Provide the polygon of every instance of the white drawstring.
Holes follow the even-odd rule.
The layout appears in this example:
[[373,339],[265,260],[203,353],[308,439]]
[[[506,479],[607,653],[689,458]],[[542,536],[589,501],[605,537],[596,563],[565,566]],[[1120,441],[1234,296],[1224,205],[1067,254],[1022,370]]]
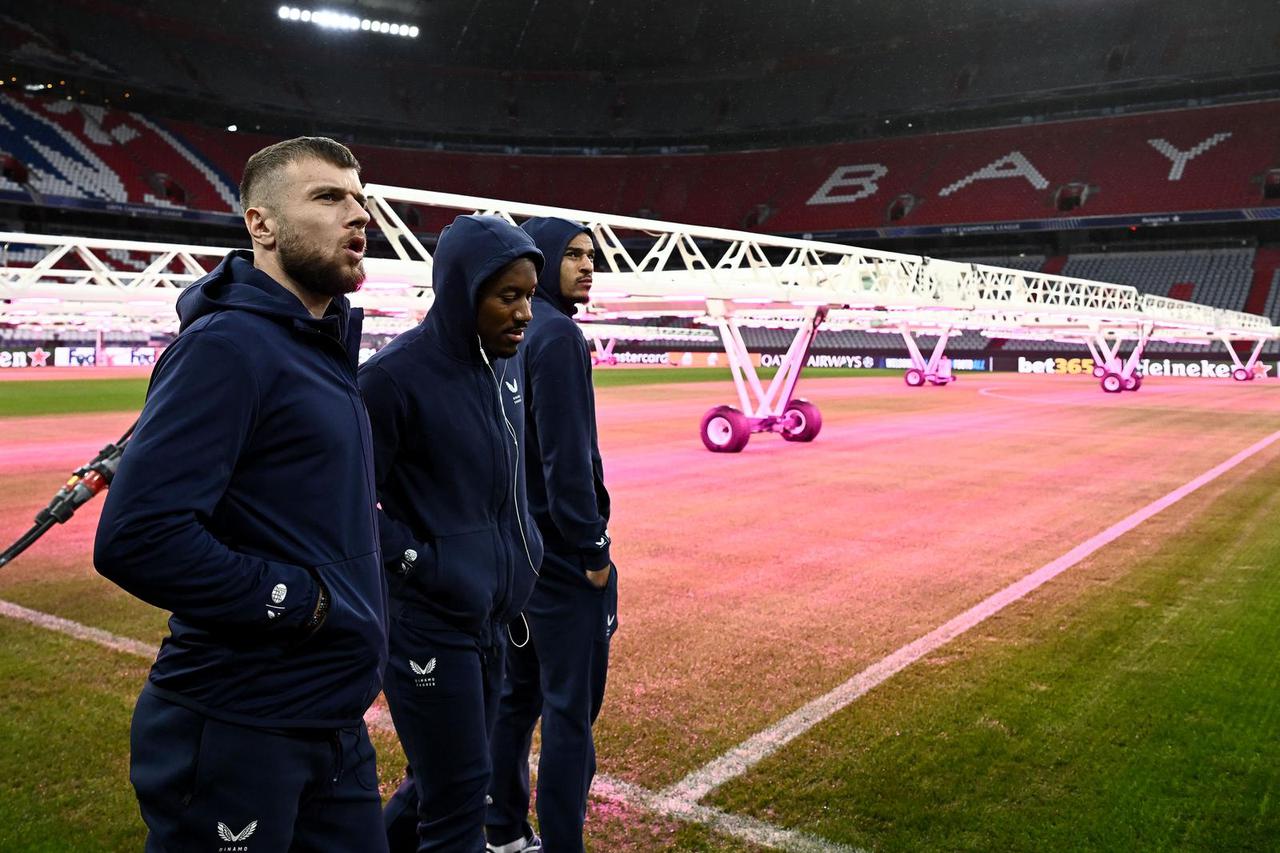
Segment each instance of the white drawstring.
[[522,611],[520,617],[525,626],[526,634],[524,642],[516,642],[514,636],[511,632],[510,624],[506,625],[509,637],[513,646],[517,648],[524,648],[529,642],[531,638],[531,631],[526,618]]
[[[534,575],[541,577],[538,569],[534,566],[528,546],[521,516],[522,512],[518,500],[518,477],[520,461],[520,449],[517,434],[505,413],[501,389],[501,381],[493,370],[491,363],[478,336],[477,337],[482,358],[495,381],[495,387],[502,416],[507,429],[512,438],[515,449],[515,462],[513,468],[513,483],[512,490],[513,500],[516,510],[516,518],[527,560]],[[505,378],[506,366],[504,362],[503,380]]]

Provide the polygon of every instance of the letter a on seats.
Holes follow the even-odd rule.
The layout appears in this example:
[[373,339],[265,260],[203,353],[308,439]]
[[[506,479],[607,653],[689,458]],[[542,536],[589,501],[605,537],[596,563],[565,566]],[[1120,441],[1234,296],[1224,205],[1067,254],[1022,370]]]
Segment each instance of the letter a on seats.
[[1042,190],[1048,186],[1048,182],[1030,161],[1019,151],[1015,150],[940,190],[938,195],[943,198],[979,180],[1001,179],[1018,177],[1025,178],[1035,189]]

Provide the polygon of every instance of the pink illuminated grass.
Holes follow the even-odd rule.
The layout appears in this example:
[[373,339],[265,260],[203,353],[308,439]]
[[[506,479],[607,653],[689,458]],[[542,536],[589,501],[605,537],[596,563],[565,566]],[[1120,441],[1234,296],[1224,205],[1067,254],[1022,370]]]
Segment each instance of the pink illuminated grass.
[[[599,727],[600,772],[655,791],[677,780],[861,670],[1280,427],[1280,398],[1273,384],[1151,379],[1138,394],[1103,395],[1091,378],[978,374],[944,388],[908,389],[898,377],[804,379],[798,393],[821,406],[825,427],[814,444],[790,444],[773,435],[755,435],[741,455],[707,454],[696,435],[699,418],[712,404],[737,402],[730,382],[599,387],[597,393],[606,478],[615,502],[612,526],[622,599],[607,700]],[[92,504],[0,573],[0,598],[150,642],[163,634],[163,617],[97,578],[88,561],[99,506]],[[5,418],[10,439],[0,450],[0,538],[19,534],[72,468],[120,433],[133,416],[114,414]],[[728,849],[725,839],[602,801],[593,806],[591,830],[597,849]],[[398,776],[401,757],[390,735],[378,735],[384,786]],[[125,784],[123,775],[94,782],[84,797]],[[1161,535],[1180,529],[1177,514],[1166,519]],[[112,825],[133,825],[137,815],[122,812]],[[43,781],[32,767],[32,784],[57,785],[59,776]],[[1145,526],[1128,537],[1142,542]],[[1087,572],[1073,582],[1088,587]]]

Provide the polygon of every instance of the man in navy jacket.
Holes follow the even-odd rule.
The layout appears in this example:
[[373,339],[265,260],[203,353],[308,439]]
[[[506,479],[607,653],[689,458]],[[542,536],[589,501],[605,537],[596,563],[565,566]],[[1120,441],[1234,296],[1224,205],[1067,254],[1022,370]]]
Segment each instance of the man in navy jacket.
[[[489,740],[501,684],[509,623],[516,622],[518,637],[526,634],[519,616],[534,584],[542,557],[541,539],[529,513],[524,484],[523,378],[517,353],[531,314],[531,298],[543,258],[527,234],[499,217],[461,215],[441,235],[433,260],[434,302],[424,322],[396,339],[361,367],[359,378],[373,426],[382,545],[390,573],[390,656],[384,691],[412,772],[386,809],[387,829],[398,852],[407,841],[421,851],[482,851],[485,800],[490,774]],[[416,822],[416,834],[403,831]]]
[[[589,229],[560,218],[533,218],[523,224],[547,259],[536,290],[534,314],[523,353],[530,505],[546,545],[541,577],[525,610],[532,642],[511,651],[493,742],[494,777],[486,823],[490,852],[527,853],[545,848],[550,853],[582,851],[587,796],[596,766],[592,729],[604,696],[610,640],[617,627],[617,583],[607,530],[610,508],[599,451],[589,349],[572,316],[577,305],[588,301],[596,254]],[[537,795],[540,840],[527,822],[530,798],[528,766],[531,736],[540,714],[542,723]]]
[[107,496],[97,534],[94,563],[99,572],[143,600],[172,612],[169,629],[134,712],[131,736],[131,776],[147,828],[149,853],[228,849],[358,851],[383,850],[375,757],[362,716],[379,692],[386,658],[386,593],[377,536],[372,441],[355,377],[362,314],[343,297],[362,283],[367,214],[355,159],[345,147],[325,138],[299,138],[258,151],[247,163],[240,193],[254,252],[235,251],[178,299],[181,332],[156,365],[143,413]]

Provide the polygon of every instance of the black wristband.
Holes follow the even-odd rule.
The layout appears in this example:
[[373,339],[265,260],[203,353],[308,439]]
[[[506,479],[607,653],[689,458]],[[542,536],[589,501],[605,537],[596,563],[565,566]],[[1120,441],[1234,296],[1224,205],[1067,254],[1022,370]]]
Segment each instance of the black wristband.
[[330,597],[323,583],[317,580],[318,592],[316,607],[305,627],[309,631],[313,631],[319,628],[324,622],[328,612],[330,604]]

